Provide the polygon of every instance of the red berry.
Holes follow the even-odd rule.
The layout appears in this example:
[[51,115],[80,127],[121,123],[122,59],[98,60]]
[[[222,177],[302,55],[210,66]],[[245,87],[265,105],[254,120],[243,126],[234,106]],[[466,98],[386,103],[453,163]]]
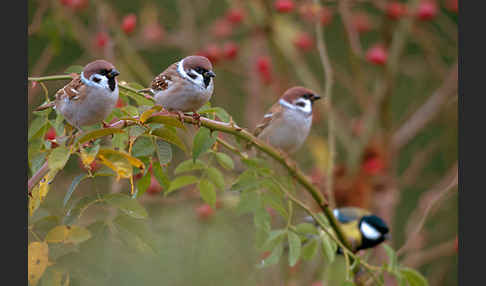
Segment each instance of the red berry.
[[70,7],[71,6],[73,1],[71,0],[60,0],[60,3],[64,6]]
[[377,156],[373,156],[375,157],[368,158],[363,164],[363,168],[366,173],[370,175],[376,175],[382,172],[384,168],[384,164],[383,160],[379,157]]
[[155,177],[155,176],[152,175],[151,177],[151,181],[149,186],[146,191],[148,194],[153,195],[157,194],[161,192],[162,192],[163,188],[162,187],[159,183]]
[[207,204],[203,204],[195,209],[197,214],[199,218],[204,220],[207,219],[213,215],[214,211],[211,207],[211,206]]
[[330,24],[332,22],[333,16],[332,11],[325,7],[323,7],[320,9],[319,16],[319,20],[321,24],[321,25],[326,26]]
[[314,44],[314,42],[312,38],[309,34],[304,32],[305,33],[300,33],[294,41],[294,45],[299,49],[305,52],[309,51],[313,48]]
[[386,63],[387,57],[387,52],[384,48],[383,46],[378,44],[372,47],[367,51],[366,55],[366,59],[371,62],[377,65],[383,65]]
[[386,13],[387,15],[390,19],[397,20],[402,17],[406,15],[407,11],[407,6],[404,4],[400,2],[389,2],[386,7]]
[[157,23],[152,23],[144,26],[142,32],[142,36],[144,40],[148,42],[155,43],[160,41],[164,38],[165,32],[165,31],[162,26]]
[[243,9],[237,8],[231,8],[233,9],[229,9],[226,13],[226,18],[230,23],[234,24],[238,24],[242,22],[245,16],[244,11]]
[[257,68],[260,78],[261,79],[263,83],[268,84],[272,81],[272,70],[270,58],[266,56],[260,56],[257,60]]
[[44,137],[45,140],[47,140],[51,141],[55,139],[56,139],[56,135],[57,135],[56,131],[54,127],[51,127],[46,133]]
[[206,46],[204,50],[206,54],[206,57],[210,60],[212,64],[215,64],[221,59],[222,55],[222,51],[220,47],[218,45],[214,44],[210,44]]
[[135,14],[128,14],[123,18],[122,25],[122,30],[127,34],[129,34],[133,32],[136,26],[137,18]]
[[435,18],[435,17],[437,13],[437,5],[435,2],[431,1],[424,1],[419,4],[417,11],[417,16],[420,20],[425,21],[431,20],[431,19]]
[[96,36],[95,43],[97,47],[101,48],[105,47],[109,40],[109,35],[104,32],[99,32]]
[[32,81],[31,86],[31,88],[36,88],[38,84],[38,82],[34,81]]
[[352,24],[356,30],[357,32],[362,33],[367,32],[371,30],[371,23],[369,17],[366,13],[358,12],[352,15]]
[[81,10],[87,8],[89,4],[89,0],[70,0],[70,7],[75,10]]
[[290,12],[294,9],[295,5],[292,0],[278,0],[274,2],[274,6],[277,11],[281,13],[286,13]]
[[211,29],[211,34],[215,37],[223,38],[227,37],[231,35],[233,30],[232,26],[224,19],[218,19],[212,24]]
[[236,57],[238,53],[238,46],[236,43],[232,42],[228,42],[223,45],[223,55],[225,59],[231,60],[235,58],[237,58]]
[[458,0],[446,0],[445,7],[452,12],[453,12],[457,13],[458,11]]
[[116,104],[116,108],[120,108],[125,106],[127,104],[120,98],[119,98]]

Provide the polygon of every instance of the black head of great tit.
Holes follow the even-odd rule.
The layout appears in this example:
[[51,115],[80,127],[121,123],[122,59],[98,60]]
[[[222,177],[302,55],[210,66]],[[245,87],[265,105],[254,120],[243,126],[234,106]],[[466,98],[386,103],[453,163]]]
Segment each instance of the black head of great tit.
[[[387,239],[389,239],[389,229],[384,220],[364,209],[353,207],[344,207],[342,208],[334,209],[333,213],[337,220],[343,233],[351,244],[353,252],[356,252],[362,249],[372,248],[378,245]],[[314,222],[311,216],[304,219],[309,222]],[[337,253],[341,253],[340,248]]]

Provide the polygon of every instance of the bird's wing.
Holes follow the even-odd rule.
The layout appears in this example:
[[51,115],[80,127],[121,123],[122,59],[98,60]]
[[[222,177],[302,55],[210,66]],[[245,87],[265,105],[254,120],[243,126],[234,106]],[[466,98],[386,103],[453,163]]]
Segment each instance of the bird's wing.
[[[359,220],[362,216],[369,214],[370,213],[366,210],[360,208],[354,207],[343,207],[345,208],[340,208],[335,210],[335,215],[338,221],[342,223],[346,223]],[[336,216],[336,212],[337,210],[337,214]]]
[[150,87],[153,91],[158,91],[165,90],[169,88],[173,82],[173,80],[178,74],[177,67],[177,63],[174,63],[161,73],[152,80]]
[[256,137],[260,134],[269,126],[271,122],[273,122],[281,117],[283,113],[283,108],[280,104],[279,102],[276,102],[264,116],[263,119],[260,124],[257,125],[254,132],[254,136]]
[[86,95],[84,83],[81,80],[81,78],[79,74],[74,74],[73,77],[72,81],[56,92],[56,99],[60,100],[66,98],[70,100],[78,100],[82,98]]

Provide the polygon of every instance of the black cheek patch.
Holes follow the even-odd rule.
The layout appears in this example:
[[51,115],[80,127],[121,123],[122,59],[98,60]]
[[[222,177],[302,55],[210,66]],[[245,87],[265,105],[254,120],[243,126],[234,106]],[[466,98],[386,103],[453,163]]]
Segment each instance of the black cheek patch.
[[197,77],[197,75],[193,73],[189,72],[191,73],[187,73],[189,74],[187,75],[193,79],[196,79]]
[[206,77],[205,75],[204,80],[204,82],[206,89],[210,83],[211,79],[211,77]]
[[108,84],[111,91],[114,91],[116,87],[116,83],[114,78],[112,77],[110,78],[108,78]]

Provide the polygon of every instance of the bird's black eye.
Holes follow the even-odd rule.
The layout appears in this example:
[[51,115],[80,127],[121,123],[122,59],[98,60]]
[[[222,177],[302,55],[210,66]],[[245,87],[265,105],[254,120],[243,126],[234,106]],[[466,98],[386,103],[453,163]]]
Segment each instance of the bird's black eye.
[[197,75],[191,72],[188,73],[188,74],[192,79],[196,79],[197,77]]
[[296,105],[301,107],[305,107],[305,103],[303,102],[297,102]]
[[99,83],[101,79],[97,77],[93,77],[93,81],[97,83]]

